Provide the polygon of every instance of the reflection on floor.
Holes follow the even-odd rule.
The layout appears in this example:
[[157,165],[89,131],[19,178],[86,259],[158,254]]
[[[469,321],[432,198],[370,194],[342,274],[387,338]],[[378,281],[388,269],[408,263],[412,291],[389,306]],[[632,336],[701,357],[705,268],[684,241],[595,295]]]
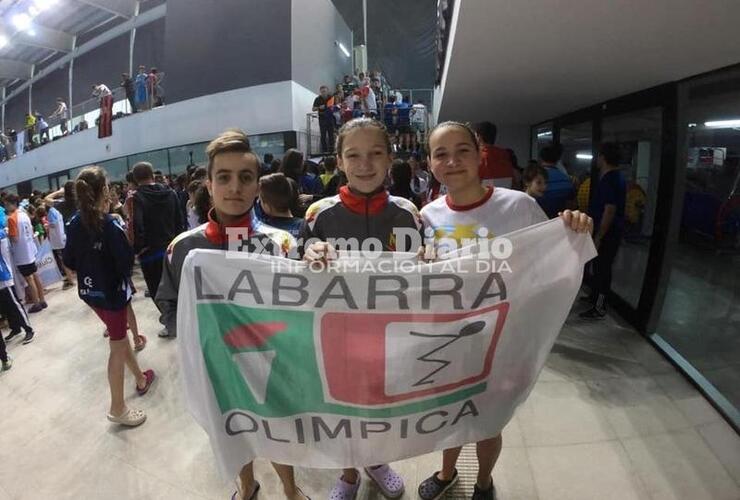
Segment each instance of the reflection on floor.
[[680,243],[674,260],[667,293],[657,333],[708,379],[736,408],[740,408],[740,255],[717,252],[709,249],[702,249],[697,244]]
[[[631,330],[610,320],[593,325],[581,323],[572,314],[533,392],[504,432],[504,449],[494,476],[501,500],[526,499],[693,499],[740,499],[740,439],[711,407],[656,351]],[[138,356],[143,366],[156,368],[161,376],[149,394],[140,399],[134,396],[133,380],[127,379],[129,398],[148,412],[149,420],[139,429],[125,430],[107,424],[106,344],[99,321],[76,297],[75,291],[51,291],[48,309],[31,317],[38,337],[27,347],[14,340],[8,347],[15,360],[13,370],[0,374],[0,399],[3,426],[0,432],[0,500],[18,499],[144,500],[228,499],[234,488],[218,476],[206,437],[184,409],[178,383],[179,369],[175,342],[157,339],[159,329],[153,304],[139,293],[134,302],[142,331],[149,336],[149,346]],[[418,482],[440,467],[439,452],[394,464],[408,482],[405,498],[415,498]],[[338,472],[301,469],[296,473],[301,487],[315,500],[324,498]],[[276,475],[263,460],[255,466],[262,485],[261,499],[282,499]],[[474,473],[473,450],[467,450],[461,465],[462,484],[451,496],[469,499]],[[359,499],[381,498],[369,482],[364,480]]]

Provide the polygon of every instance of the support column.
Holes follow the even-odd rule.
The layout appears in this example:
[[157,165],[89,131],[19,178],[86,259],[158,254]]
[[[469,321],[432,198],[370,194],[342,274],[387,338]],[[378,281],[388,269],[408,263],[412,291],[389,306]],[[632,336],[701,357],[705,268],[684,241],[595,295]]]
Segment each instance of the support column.
[[[134,77],[133,68],[133,61],[135,44],[136,30],[136,26],[131,30],[130,35],[129,60],[128,69],[129,76],[132,78]],[[134,20],[138,17],[140,10],[140,2],[136,0],[134,11]]]
[[[32,83],[29,87],[28,111],[29,115],[33,113],[32,99],[32,95],[33,85]],[[32,65],[31,70],[31,81],[33,81],[33,78],[35,74],[35,65]]]
[[68,74],[68,112],[69,116],[68,125],[70,133],[71,133],[74,126],[72,122],[73,114],[72,110],[73,102],[73,78],[74,56],[76,49],[77,35],[73,39],[72,56],[69,63]]

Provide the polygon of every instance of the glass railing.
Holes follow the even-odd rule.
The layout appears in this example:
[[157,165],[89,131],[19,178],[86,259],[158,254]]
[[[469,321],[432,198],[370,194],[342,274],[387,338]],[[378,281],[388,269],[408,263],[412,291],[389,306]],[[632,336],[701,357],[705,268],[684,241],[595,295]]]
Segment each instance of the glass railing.
[[[32,136],[33,149],[37,148],[56,140],[60,140],[67,135],[73,134],[87,129],[96,127],[100,113],[100,98],[92,97],[79,103],[74,104],[69,111],[72,118],[67,122],[67,132],[63,133],[61,125],[62,117],[49,118],[45,121],[49,124],[48,139],[46,143],[38,130]],[[119,86],[111,89],[114,103],[112,109],[113,119],[128,115],[133,111],[123,88]],[[141,107],[140,111],[145,111],[164,104],[156,101],[152,93],[148,93],[148,101]],[[164,91],[162,84],[166,73],[159,73],[158,89],[161,96]],[[5,159],[0,155],[0,163]]]

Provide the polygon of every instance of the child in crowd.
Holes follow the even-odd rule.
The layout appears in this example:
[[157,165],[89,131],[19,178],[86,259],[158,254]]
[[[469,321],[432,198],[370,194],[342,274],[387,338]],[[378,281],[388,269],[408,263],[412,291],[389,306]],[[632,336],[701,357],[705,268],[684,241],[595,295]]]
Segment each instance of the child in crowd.
[[3,370],[10,369],[12,362],[5,350],[5,344],[21,333],[21,329],[26,333],[22,343],[24,345],[33,342],[34,332],[30,324],[29,318],[15,291],[12,269],[12,261],[10,253],[10,245],[5,228],[5,216],[4,211],[0,215],[0,314],[7,319],[10,332],[4,342],[0,334],[0,358],[3,362]]
[[124,231],[113,216],[108,213],[109,203],[109,190],[105,171],[99,167],[86,167],[79,174],[75,182],[76,196],[80,212],[72,218],[68,226],[67,243],[63,255],[64,265],[77,272],[79,296],[98,316],[105,325],[109,334],[110,354],[108,364],[108,377],[111,395],[111,402],[108,420],[121,425],[134,427],[143,424],[147,415],[141,410],[127,407],[124,398],[124,370],[127,365],[135,377],[137,394],[142,395],[148,393],[156,374],[150,369],[142,372],[132,351],[127,336],[128,308],[132,294],[130,284],[134,259],[134,254]]
[[323,161],[323,165],[325,173],[321,174],[320,177],[322,184],[325,190],[330,181],[336,176],[336,158],[333,156],[327,156]]
[[[479,176],[480,154],[479,144],[474,131],[466,125],[455,122],[444,122],[434,127],[429,137],[429,160],[432,173],[438,182],[447,186],[447,194],[426,205],[421,213],[427,233],[434,236],[435,242],[441,239],[478,237],[479,230],[486,229],[488,238],[492,238],[548,220],[534,199],[519,191],[503,188],[483,185]],[[477,443],[478,473],[472,500],[494,500],[495,490],[491,477],[491,473],[501,451],[502,439],[500,434]],[[435,473],[419,485],[418,494],[424,500],[440,499],[459,479],[455,465],[462,446],[443,451],[443,465],[441,471]],[[565,211],[560,216],[570,228],[579,232],[589,232],[592,228],[592,220],[585,213]]]
[[548,173],[547,173],[546,169],[538,165],[530,166],[524,171],[523,178],[524,187],[527,194],[534,198],[541,198],[544,194],[547,188]]
[[[356,248],[335,248],[325,241],[329,238],[355,239],[360,242],[368,238],[375,238],[383,242],[383,251],[396,251],[393,228],[409,228],[421,230],[419,215],[414,205],[410,201],[390,195],[384,188],[384,182],[392,162],[390,140],[386,129],[380,122],[366,118],[359,118],[346,123],[338,132],[336,148],[339,168],[346,175],[347,184],[341,187],[338,195],[318,201],[308,209],[301,233],[302,242],[314,238],[321,240],[304,249],[306,261],[322,261],[336,257],[337,250],[360,250]],[[404,480],[387,464],[365,467],[366,472],[387,498],[399,498],[404,492]],[[360,483],[360,476],[356,468],[345,469],[328,496],[333,500],[352,500],[356,498]]]
[[258,219],[270,226],[289,232],[293,237],[298,238],[303,219],[292,216],[290,207],[295,204],[298,194],[294,182],[280,173],[265,175],[259,179],[259,198],[255,203],[255,213]]
[[[265,248],[268,252],[275,253],[275,249],[285,253],[295,246],[295,240],[287,233],[267,225],[256,219],[252,209],[258,194],[258,180],[261,162],[257,155],[252,151],[248,137],[242,131],[230,130],[221,134],[210,143],[206,150],[208,161],[206,186],[211,195],[213,207],[209,213],[207,223],[183,233],[174,239],[167,250],[162,280],[156,299],[157,304],[162,314],[160,320],[166,327],[169,337],[176,337],[177,299],[183,262],[190,250],[202,248],[228,250],[228,228],[241,228],[248,231],[248,239],[243,241],[243,248],[250,252]],[[254,498],[260,487],[254,477],[253,466],[250,462],[242,468],[237,485],[238,491],[232,496],[233,500]],[[307,498],[296,485],[292,466],[272,463],[281,480],[286,498],[293,500],[298,500]]]
[[6,208],[8,215],[8,234],[10,238],[13,260],[21,274],[27,282],[29,295],[33,304],[29,309],[28,313],[36,313],[48,307],[45,301],[43,286],[37,274],[36,260],[37,248],[34,238],[34,230],[30,219],[26,212],[19,205],[19,197],[14,194],[9,194],[6,198]]

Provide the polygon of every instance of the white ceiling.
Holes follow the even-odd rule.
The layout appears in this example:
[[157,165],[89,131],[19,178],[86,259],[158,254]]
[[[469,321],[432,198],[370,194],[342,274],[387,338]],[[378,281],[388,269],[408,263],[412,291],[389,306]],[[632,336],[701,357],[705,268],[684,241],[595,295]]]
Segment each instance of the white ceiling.
[[663,83],[677,80],[740,62],[740,0],[458,0],[460,10],[449,53],[449,66],[440,105],[439,119],[489,120],[499,123],[529,125],[587,106]]

